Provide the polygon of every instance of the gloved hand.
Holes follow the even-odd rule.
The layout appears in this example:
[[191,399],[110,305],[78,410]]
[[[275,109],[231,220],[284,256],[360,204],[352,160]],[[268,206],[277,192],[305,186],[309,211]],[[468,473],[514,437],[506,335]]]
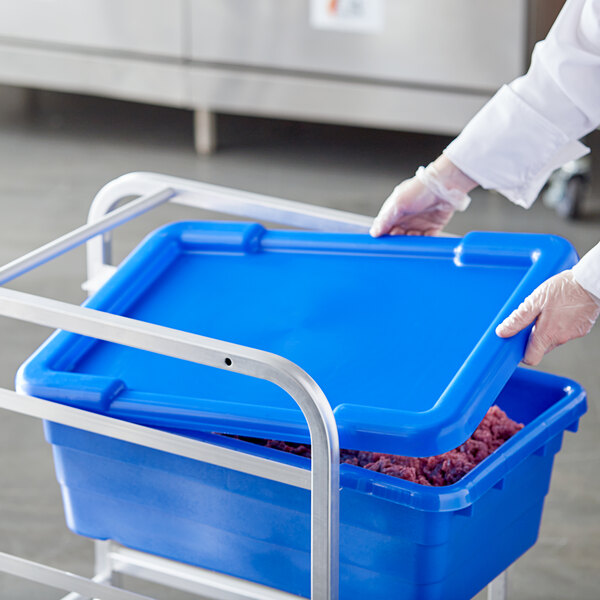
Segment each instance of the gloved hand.
[[530,335],[523,362],[529,365],[538,365],[546,353],[570,340],[585,336],[591,329],[600,314],[600,301],[585,290],[575,279],[571,270],[566,270],[552,277],[539,286],[519,307],[496,328],[497,335],[503,338],[511,337],[536,320],[535,325]]
[[[432,163],[426,168],[420,167],[413,178],[404,181],[395,188],[383,205],[371,228],[370,233],[374,238],[385,234],[398,235],[437,235],[446,225],[456,210],[464,210],[469,206],[470,198],[465,192],[476,185],[456,168],[447,158],[441,157],[436,164]],[[439,162],[443,163],[441,170],[436,166]],[[448,187],[447,183],[454,184],[453,187]]]

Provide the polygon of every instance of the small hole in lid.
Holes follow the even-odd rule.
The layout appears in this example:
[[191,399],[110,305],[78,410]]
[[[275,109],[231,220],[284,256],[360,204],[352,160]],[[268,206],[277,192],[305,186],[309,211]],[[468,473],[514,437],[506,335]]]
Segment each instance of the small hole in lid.
[[228,357],[224,359],[226,360],[224,361],[227,366],[231,366],[232,365],[232,361],[231,358]]

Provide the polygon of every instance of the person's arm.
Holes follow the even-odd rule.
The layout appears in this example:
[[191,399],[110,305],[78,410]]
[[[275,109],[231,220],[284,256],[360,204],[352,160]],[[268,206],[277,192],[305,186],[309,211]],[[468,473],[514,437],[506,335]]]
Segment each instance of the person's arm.
[[[500,89],[445,150],[446,167],[436,179],[437,186],[450,191],[467,192],[478,184],[487,189],[495,189],[517,204],[528,207],[532,204],[551,172],[563,164],[586,154],[589,150],[577,140],[600,124],[600,0],[568,0],[545,40],[537,44],[528,73]],[[372,231],[373,235],[405,233],[432,234],[444,227],[456,209],[453,204],[412,178],[396,187],[375,219]],[[465,178],[472,183],[470,188],[463,185]]]
[[600,242],[586,254],[573,269],[574,278],[585,290],[597,298],[600,298]]
[[471,121],[457,138],[443,152],[456,166],[486,189],[495,189],[517,204],[528,207],[533,203],[552,171],[569,161],[585,155],[590,150],[577,140],[597,127],[600,122],[600,0],[568,0],[546,38],[536,45],[528,73],[500,89],[492,99]]

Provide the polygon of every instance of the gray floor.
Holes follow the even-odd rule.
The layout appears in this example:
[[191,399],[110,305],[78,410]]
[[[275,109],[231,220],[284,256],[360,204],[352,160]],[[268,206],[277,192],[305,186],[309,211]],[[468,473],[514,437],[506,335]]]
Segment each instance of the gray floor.
[[[225,116],[219,117],[220,149],[215,156],[200,158],[193,152],[192,118],[189,112],[57,94],[42,93],[37,107],[26,107],[20,90],[0,87],[0,260],[2,264],[84,222],[90,201],[100,186],[119,175],[134,170],[156,171],[337,208],[374,215],[391,187],[442,151],[449,138]],[[600,595],[600,481],[597,474],[600,445],[598,441],[600,374],[598,367],[599,326],[588,337],[556,350],[543,361],[542,369],[576,379],[587,388],[591,405],[578,434],[566,434],[563,450],[557,458],[538,544],[510,569],[510,597],[522,600],[596,600]],[[83,574],[91,574],[92,556],[91,543],[66,530],[49,447],[43,442],[40,423],[4,412],[0,421],[0,550],[42,561]],[[587,219],[576,223],[563,222],[540,203],[527,212],[492,194],[477,191],[471,210],[453,220],[450,230],[459,234],[475,229],[558,233],[570,239],[581,253],[600,240],[600,184],[595,183],[586,211]],[[84,279],[83,254],[77,250],[15,283],[15,288],[78,303],[84,298],[78,284]],[[0,385],[12,388],[16,369],[47,335],[49,331],[1,318]],[[165,207],[124,228],[117,238],[118,255],[123,256],[145,233],[164,222],[199,215],[185,208]],[[16,600],[56,599],[63,594],[12,577],[0,576],[0,598]],[[191,596],[139,585],[136,589],[152,592],[157,598],[183,599]],[[589,142],[597,148],[599,139],[596,133]]]

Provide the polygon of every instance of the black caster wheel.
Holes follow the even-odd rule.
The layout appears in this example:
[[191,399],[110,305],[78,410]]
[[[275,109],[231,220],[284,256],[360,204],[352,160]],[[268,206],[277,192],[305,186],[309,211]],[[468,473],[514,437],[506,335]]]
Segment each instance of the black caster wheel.
[[562,198],[559,199],[555,207],[556,213],[561,217],[567,219],[577,219],[581,214],[581,208],[587,193],[588,187],[588,183],[583,177],[573,177],[566,182]]
[[552,175],[542,195],[544,204],[555,211],[563,219],[578,219],[582,213],[582,206],[589,190],[590,176],[589,178],[590,168],[589,159],[585,158],[567,164]]

